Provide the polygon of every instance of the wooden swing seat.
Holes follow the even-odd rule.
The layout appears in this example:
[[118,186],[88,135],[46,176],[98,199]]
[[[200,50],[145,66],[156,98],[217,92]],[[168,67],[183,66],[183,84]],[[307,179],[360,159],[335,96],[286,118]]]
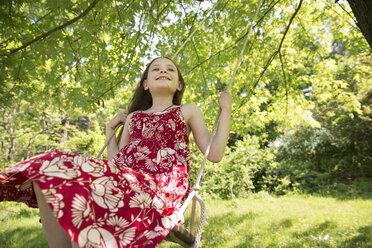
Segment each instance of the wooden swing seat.
[[186,248],[188,248],[193,247],[195,240],[195,238],[193,234],[186,230],[184,226],[180,224],[177,224],[165,238],[164,240],[172,242],[177,243]]

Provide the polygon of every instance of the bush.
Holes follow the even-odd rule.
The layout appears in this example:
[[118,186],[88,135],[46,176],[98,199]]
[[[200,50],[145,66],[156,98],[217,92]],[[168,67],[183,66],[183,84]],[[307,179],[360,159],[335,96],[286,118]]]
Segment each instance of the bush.
[[[275,160],[275,154],[269,149],[261,149],[260,146],[259,138],[255,136],[247,136],[241,141],[237,141],[234,147],[226,149],[224,160],[217,164],[208,163],[205,169],[204,173],[203,192],[214,197],[220,197],[224,199],[236,197],[243,197],[252,192],[267,191],[283,194],[289,189],[291,183],[287,176],[279,177],[277,171],[278,164]],[[196,157],[192,155],[192,164],[201,164]]]
[[323,188],[327,188],[336,182],[345,181],[372,175],[372,162],[370,154],[372,147],[369,141],[371,138],[371,128],[366,126],[363,120],[359,119],[346,119],[336,125],[327,126],[320,128],[302,127],[293,134],[284,135],[276,143],[276,158],[280,166],[278,173],[289,177],[291,182],[296,182],[306,191],[318,191]]

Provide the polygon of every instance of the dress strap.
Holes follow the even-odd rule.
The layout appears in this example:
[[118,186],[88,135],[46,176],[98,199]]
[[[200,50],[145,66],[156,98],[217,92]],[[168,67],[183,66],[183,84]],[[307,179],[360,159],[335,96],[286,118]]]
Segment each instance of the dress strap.
[[161,111],[162,112],[172,107],[173,106],[175,105],[173,104],[169,106]]

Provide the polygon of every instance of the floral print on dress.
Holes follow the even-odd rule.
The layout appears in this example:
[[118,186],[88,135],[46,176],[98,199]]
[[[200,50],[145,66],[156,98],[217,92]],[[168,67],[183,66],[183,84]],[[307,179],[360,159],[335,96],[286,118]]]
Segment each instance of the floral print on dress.
[[115,247],[156,247],[178,222],[183,221],[183,215],[179,212],[182,203],[189,189],[189,153],[187,129],[182,114],[180,105],[161,112],[154,113],[134,112],[129,123],[129,131],[130,137],[129,144],[122,148],[111,161],[96,159],[76,154],[64,152],[55,152],[39,155],[14,165],[4,171],[0,172],[0,201],[8,200],[24,202],[31,207],[37,207],[37,202],[32,187],[32,181],[38,183],[55,217],[71,239],[75,241],[79,246],[88,248]]

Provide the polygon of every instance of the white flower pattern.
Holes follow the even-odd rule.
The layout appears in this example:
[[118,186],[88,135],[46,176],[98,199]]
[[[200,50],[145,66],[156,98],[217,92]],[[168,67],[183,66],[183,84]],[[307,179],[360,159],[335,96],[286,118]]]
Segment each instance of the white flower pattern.
[[136,232],[136,228],[134,227],[126,229],[119,237],[120,237],[120,244],[124,247],[129,244],[130,244],[133,239],[134,239]]
[[114,236],[107,230],[103,228],[99,227],[92,226],[88,226],[81,231],[78,237],[78,243],[80,247],[104,247],[117,248],[118,246],[117,242]]
[[97,161],[91,161],[85,158],[83,159],[85,160],[81,165],[81,170],[93,176],[98,177],[105,175],[105,173],[107,169],[107,165],[101,161],[95,162]]
[[[81,172],[77,167],[79,167],[79,165],[74,163],[74,158],[68,157],[63,155],[59,157],[55,157],[53,160],[49,161],[49,160],[44,161],[40,169],[40,173],[49,176],[53,177],[57,177],[65,179],[72,179],[76,178],[80,176]],[[72,166],[67,166],[70,165]]]
[[136,193],[134,197],[133,196],[128,205],[132,208],[138,208],[145,209],[150,207],[152,200],[149,194],[142,192],[140,193]]
[[100,207],[104,208],[109,209],[113,212],[117,212],[119,208],[123,207],[124,205],[123,199],[124,195],[124,194],[117,186],[117,182],[112,179],[114,178],[110,177],[101,177],[101,178],[94,180],[91,185],[93,199]]
[[45,197],[47,203],[51,206],[53,213],[53,215],[57,218],[61,218],[63,215],[64,214],[62,209],[63,209],[65,205],[63,201],[63,195],[59,193],[54,189],[44,189],[42,191]]
[[169,148],[165,148],[160,150],[157,152],[156,162],[157,166],[164,168],[168,168],[171,167],[175,160],[175,152],[173,149]]
[[73,219],[72,218],[72,223],[78,228],[80,228],[81,224],[83,223],[84,219],[91,217],[91,213],[92,214],[89,202],[82,196],[77,194],[75,194],[75,196],[73,198],[72,205],[72,209],[71,211]]
[[107,224],[113,226],[117,227],[115,228],[118,229],[123,229],[130,225],[129,220],[128,222],[125,218],[116,216],[114,216],[110,217],[107,221]]

